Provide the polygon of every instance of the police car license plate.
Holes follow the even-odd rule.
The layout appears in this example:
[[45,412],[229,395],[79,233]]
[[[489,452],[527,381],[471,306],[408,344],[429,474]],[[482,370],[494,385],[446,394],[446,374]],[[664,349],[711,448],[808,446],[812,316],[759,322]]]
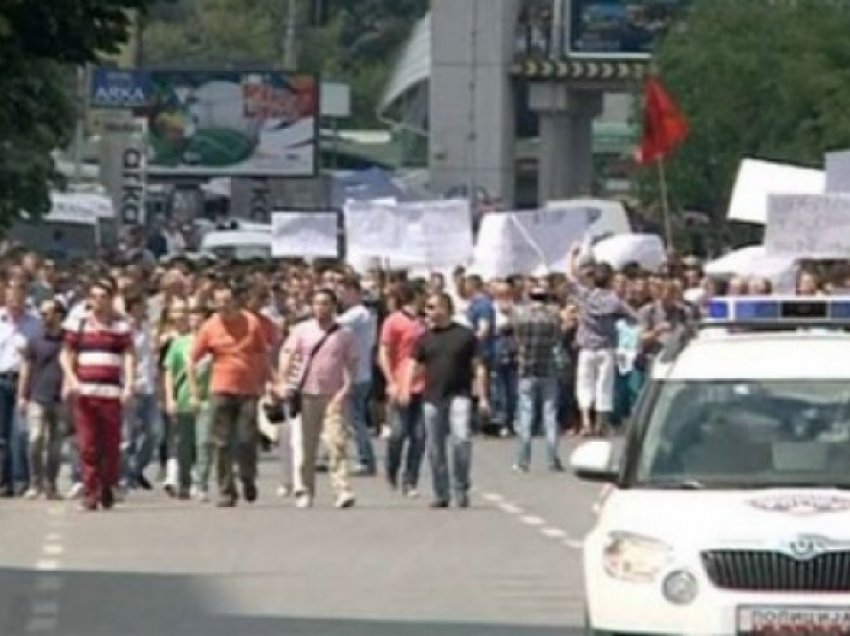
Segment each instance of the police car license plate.
[[768,606],[749,606],[738,608],[737,619],[737,631],[740,636],[817,636],[823,635],[838,636],[850,635],[850,606],[838,607]]

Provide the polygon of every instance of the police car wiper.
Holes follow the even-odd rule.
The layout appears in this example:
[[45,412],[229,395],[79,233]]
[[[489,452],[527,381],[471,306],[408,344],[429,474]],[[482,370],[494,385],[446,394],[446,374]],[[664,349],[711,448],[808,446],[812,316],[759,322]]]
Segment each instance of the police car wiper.
[[655,480],[638,483],[637,488],[660,489],[683,490],[703,490],[706,486],[702,482],[692,479],[672,479],[668,480]]

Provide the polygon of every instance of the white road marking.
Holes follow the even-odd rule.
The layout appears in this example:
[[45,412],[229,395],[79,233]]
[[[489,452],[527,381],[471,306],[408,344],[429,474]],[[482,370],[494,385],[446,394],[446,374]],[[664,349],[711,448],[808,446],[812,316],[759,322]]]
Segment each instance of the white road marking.
[[567,539],[563,542],[569,548],[577,550],[583,550],[583,540]]
[[54,543],[50,543],[43,546],[43,551],[45,555],[52,556],[59,556],[64,553],[64,549],[61,545]]
[[54,559],[41,559],[36,562],[35,567],[36,571],[54,571],[59,569],[59,562]]
[[504,503],[499,504],[499,508],[503,511],[510,514],[520,514],[524,512],[522,508],[513,504],[506,502],[502,502]]
[[28,621],[26,629],[31,633],[42,633],[55,631],[57,626],[57,618],[49,616],[40,616],[32,618]]
[[41,593],[50,592],[58,592],[64,587],[64,581],[60,576],[52,575],[41,575],[36,578],[35,587],[36,591]]
[[487,501],[494,503],[500,502],[504,500],[503,496],[496,493],[484,493],[483,498]]
[[31,605],[31,613],[37,615],[43,616],[48,615],[54,615],[58,614],[59,608],[59,603],[55,601],[33,601]]
[[46,535],[45,540],[46,543],[54,543],[61,542],[62,538],[62,534],[58,532],[51,532]]
[[539,526],[545,524],[545,520],[539,516],[529,515],[525,515],[520,518],[521,521],[527,525],[534,526]]
[[556,539],[564,539],[568,536],[566,532],[558,528],[552,527],[541,528],[541,533],[545,536],[549,538]]

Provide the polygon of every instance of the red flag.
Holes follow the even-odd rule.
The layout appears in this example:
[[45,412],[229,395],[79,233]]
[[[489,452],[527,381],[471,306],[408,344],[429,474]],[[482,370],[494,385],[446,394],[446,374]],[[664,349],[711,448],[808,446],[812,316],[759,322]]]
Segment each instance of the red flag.
[[671,154],[680,145],[684,142],[689,132],[688,124],[673,99],[657,77],[651,76],[646,80],[644,99],[644,128],[643,137],[637,155],[638,164],[646,165],[662,160]]

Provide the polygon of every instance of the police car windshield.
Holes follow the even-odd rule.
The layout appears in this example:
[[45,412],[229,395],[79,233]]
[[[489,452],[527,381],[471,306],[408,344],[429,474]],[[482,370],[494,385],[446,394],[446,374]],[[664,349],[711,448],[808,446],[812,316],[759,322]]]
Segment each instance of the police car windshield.
[[789,380],[702,381],[667,381],[660,387],[637,459],[634,486],[649,487],[681,483],[698,483],[704,488],[827,487],[850,487],[850,383],[845,381]]

